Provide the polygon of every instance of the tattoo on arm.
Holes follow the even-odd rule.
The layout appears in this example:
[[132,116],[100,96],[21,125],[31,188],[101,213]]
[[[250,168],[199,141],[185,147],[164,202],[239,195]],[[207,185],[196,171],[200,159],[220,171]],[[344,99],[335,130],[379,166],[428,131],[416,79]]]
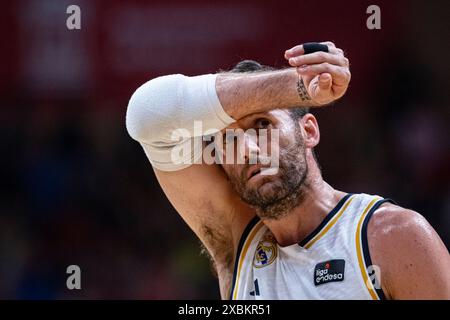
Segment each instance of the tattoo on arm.
[[310,101],[311,99],[311,98],[308,93],[304,83],[302,77],[299,77],[299,79],[297,83],[297,91],[301,100],[304,101]]

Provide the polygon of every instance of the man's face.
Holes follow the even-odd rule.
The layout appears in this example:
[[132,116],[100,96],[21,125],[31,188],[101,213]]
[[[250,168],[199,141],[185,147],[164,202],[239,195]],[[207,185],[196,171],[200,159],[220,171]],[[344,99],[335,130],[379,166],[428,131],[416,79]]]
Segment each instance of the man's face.
[[[241,129],[245,132],[253,128],[257,132],[261,129],[267,129],[267,148],[261,145],[266,142],[257,135],[243,134],[243,139],[234,139],[235,157],[231,165],[224,161],[223,167],[233,187],[243,201],[256,208],[258,214],[261,218],[276,219],[282,217],[301,202],[302,188],[306,180],[308,169],[302,131],[299,123],[292,119],[288,110],[279,109],[264,113],[255,114],[245,117],[228,128]],[[278,171],[274,174],[264,174],[270,171],[264,171],[270,164],[262,165],[259,160],[255,165],[248,162],[252,154],[258,154],[258,159],[270,157],[278,155],[279,159]],[[245,151],[245,163],[237,165],[237,156],[239,148]],[[278,130],[278,142],[271,140],[271,136]],[[224,135],[224,142],[230,143],[229,136]]]

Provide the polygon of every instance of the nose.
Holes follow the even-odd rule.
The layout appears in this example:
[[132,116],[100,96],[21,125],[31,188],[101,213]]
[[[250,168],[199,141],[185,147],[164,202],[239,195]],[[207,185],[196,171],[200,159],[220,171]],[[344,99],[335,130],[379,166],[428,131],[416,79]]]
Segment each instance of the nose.
[[258,138],[257,134],[251,131],[249,132],[245,132],[244,137],[244,149],[245,147],[244,153],[244,157],[245,163],[250,164],[256,164],[260,150],[258,142]]

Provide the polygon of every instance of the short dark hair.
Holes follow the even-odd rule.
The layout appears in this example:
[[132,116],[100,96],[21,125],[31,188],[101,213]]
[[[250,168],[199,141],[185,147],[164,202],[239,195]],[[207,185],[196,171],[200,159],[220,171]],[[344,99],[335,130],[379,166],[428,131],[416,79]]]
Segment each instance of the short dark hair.
[[[229,72],[236,73],[242,73],[246,72],[249,73],[253,72],[272,71],[277,70],[276,68],[269,66],[263,65],[256,61],[252,60],[242,60],[233,67]],[[296,121],[301,118],[309,112],[309,108],[305,107],[299,107],[293,107],[289,109],[291,117],[294,121]]]

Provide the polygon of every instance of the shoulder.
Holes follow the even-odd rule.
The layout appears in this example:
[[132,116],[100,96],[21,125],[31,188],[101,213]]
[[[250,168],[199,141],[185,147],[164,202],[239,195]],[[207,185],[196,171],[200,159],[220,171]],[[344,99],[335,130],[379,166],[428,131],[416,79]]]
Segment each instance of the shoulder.
[[378,208],[374,212],[368,225],[368,237],[377,239],[389,242],[393,241],[398,242],[399,245],[411,245],[411,241],[404,241],[407,239],[416,242],[420,240],[427,241],[435,236],[435,231],[425,218],[417,212],[412,210],[403,208],[397,205],[390,203],[384,203]]
[[[439,297],[439,294],[450,295],[450,278],[445,270],[450,268],[450,260],[448,252],[444,244],[434,229],[422,215],[417,212],[389,203],[385,203],[376,210],[368,223],[367,234],[372,262],[381,268],[381,282],[391,298],[414,298]],[[441,292],[436,291],[439,285]]]

